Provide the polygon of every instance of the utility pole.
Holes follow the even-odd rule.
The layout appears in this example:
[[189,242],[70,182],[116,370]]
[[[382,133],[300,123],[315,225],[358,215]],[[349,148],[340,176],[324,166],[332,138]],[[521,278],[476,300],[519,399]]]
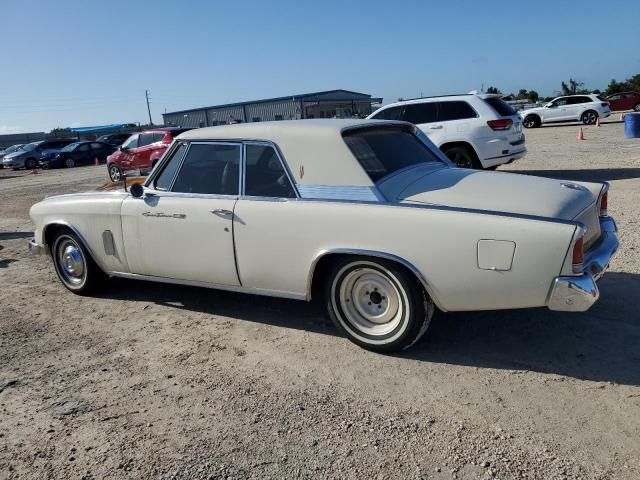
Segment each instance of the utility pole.
[[149,123],[152,127],[153,126],[152,117],[151,118],[150,107],[148,91],[146,89],[145,92],[147,106],[149,118]]

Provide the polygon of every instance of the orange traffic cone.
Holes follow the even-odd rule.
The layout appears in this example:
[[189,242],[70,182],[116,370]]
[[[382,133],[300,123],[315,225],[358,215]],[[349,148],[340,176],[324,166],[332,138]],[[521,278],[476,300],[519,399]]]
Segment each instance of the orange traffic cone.
[[99,161],[98,157],[95,157],[94,164],[95,162],[95,166],[99,166]]
[[600,117],[597,117],[596,123],[595,125],[596,127],[600,127],[601,126]]
[[585,140],[582,127],[580,127],[578,133],[577,139],[580,140]]

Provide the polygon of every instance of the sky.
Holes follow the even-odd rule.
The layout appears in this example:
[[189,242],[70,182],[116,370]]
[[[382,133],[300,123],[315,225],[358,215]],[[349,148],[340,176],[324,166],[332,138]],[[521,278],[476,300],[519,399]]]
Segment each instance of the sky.
[[579,79],[588,88],[605,89],[611,78],[622,80],[640,72],[640,0],[611,1],[443,1],[292,1],[98,0],[0,0],[0,134],[50,130],[54,128],[148,121],[144,90],[149,90],[153,123],[161,123],[164,111],[336,89],[353,90],[384,98],[384,103],[412,97],[466,92],[493,85],[506,93],[534,89],[544,96],[557,94],[562,80]]

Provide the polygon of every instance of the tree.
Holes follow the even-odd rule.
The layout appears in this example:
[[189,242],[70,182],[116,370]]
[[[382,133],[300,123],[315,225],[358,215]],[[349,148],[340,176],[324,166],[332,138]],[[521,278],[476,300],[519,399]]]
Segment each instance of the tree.
[[486,91],[486,93],[491,94],[502,94],[502,93],[498,88],[493,86],[489,86]]
[[530,90],[527,95],[528,95],[528,99],[533,103],[537,102],[539,98],[539,93],[534,90]]
[[584,85],[584,82],[581,82],[570,77],[568,84],[563,81],[561,82],[562,94],[565,95],[575,95],[579,93],[582,93],[583,89],[579,88]]
[[517,99],[521,100],[529,98],[528,97],[528,91],[525,89],[521,89],[518,91],[517,98]]

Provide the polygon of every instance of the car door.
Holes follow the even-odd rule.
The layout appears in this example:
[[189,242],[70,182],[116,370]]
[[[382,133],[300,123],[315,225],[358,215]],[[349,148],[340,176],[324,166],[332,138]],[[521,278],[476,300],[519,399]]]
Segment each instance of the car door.
[[78,164],[86,163],[90,155],[90,143],[83,143],[76,148],[70,154],[77,166]]
[[444,133],[447,141],[454,141],[460,139],[468,139],[470,134],[473,119],[477,118],[478,114],[468,102],[461,100],[443,101],[439,102],[438,122],[444,126]]
[[141,198],[127,197],[122,204],[122,222],[125,251],[131,273],[201,283],[237,286],[239,282],[236,268],[233,237],[234,208],[239,194],[239,170],[242,147],[240,143],[202,142],[177,144],[167,159],[150,179]]
[[154,149],[154,143],[162,138],[164,134],[158,133],[151,132],[140,134],[139,144],[134,155],[133,162],[133,169],[151,169],[151,155]]
[[567,112],[567,107],[568,97],[561,97],[554,100],[544,107],[543,119],[546,122],[563,121],[568,119]]
[[139,138],[140,134],[136,134],[131,136],[124,142],[120,148],[120,154],[117,160],[121,170],[125,172],[134,168],[132,160],[136,152],[138,146]]
[[404,119],[418,126],[429,138],[432,142],[439,146],[445,141],[445,128],[443,123],[438,120],[438,102],[425,102],[406,105]]

